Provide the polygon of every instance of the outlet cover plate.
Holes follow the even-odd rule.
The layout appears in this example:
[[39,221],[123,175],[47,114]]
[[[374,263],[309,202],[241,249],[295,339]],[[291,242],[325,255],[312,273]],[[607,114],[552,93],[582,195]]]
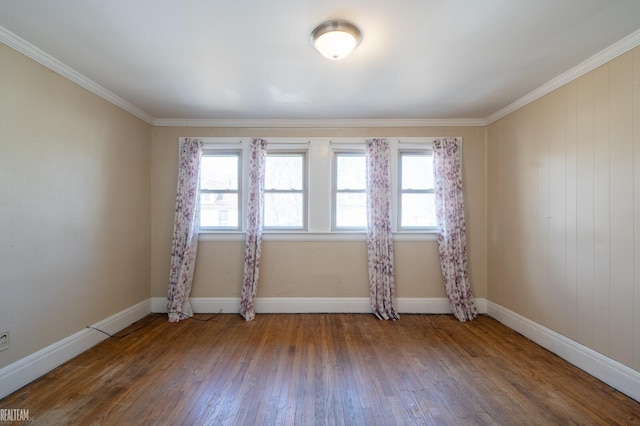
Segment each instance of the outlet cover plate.
[[9,331],[5,331],[0,333],[0,351],[4,350],[9,348]]

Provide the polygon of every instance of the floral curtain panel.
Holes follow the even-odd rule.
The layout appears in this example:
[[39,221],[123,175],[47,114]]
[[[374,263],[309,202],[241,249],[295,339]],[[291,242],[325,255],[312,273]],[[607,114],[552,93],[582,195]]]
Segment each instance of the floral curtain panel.
[[167,310],[170,322],[177,322],[193,314],[189,300],[197,252],[199,223],[199,190],[200,168],[203,141],[196,139],[184,138],[180,140],[179,156],[178,180],[175,213],[170,275],[169,282]]
[[267,142],[259,138],[253,138],[250,148],[247,217],[245,256],[240,313],[248,321],[255,319],[255,308],[254,301],[257,290],[261,252],[264,210],[264,188],[267,146]]
[[379,319],[398,319],[395,291],[393,239],[391,231],[391,192],[390,151],[388,139],[373,139],[366,142],[367,180],[367,242],[370,295],[371,306],[374,313]]
[[467,272],[466,238],[463,195],[462,186],[462,140],[458,138],[444,138],[434,141],[434,186],[440,260],[443,277],[447,294],[451,308],[456,318],[463,322],[477,317],[478,313],[472,294]]

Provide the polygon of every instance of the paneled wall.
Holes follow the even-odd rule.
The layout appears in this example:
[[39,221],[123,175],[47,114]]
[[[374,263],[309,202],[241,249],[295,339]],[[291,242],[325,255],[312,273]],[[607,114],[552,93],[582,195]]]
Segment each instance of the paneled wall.
[[636,48],[494,123],[488,127],[487,170],[487,243],[488,299],[635,369],[640,371],[640,48]]

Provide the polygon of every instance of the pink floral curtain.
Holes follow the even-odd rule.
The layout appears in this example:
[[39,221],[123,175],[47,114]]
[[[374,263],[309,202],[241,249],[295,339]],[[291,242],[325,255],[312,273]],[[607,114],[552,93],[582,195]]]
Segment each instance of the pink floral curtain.
[[370,298],[372,310],[379,319],[398,319],[395,292],[393,239],[391,231],[391,194],[390,151],[388,139],[373,139],[366,142],[367,178],[367,240]]
[[245,258],[240,313],[248,321],[255,319],[255,308],[254,301],[257,290],[261,252],[261,246],[263,226],[264,206],[264,185],[267,147],[267,142],[259,138],[253,138],[250,148],[247,217],[246,243],[245,250]]
[[178,180],[175,213],[170,275],[169,282],[167,310],[170,322],[177,322],[193,314],[189,299],[193,277],[198,243],[199,221],[199,188],[202,141],[197,139],[182,138],[179,143],[179,157]]
[[464,206],[462,184],[462,138],[443,138],[435,141],[433,146],[434,158],[434,185],[436,214],[438,225],[438,238],[441,267],[447,295],[452,310],[457,319],[463,322],[477,317],[478,313],[472,294],[467,272],[466,235],[465,229]]

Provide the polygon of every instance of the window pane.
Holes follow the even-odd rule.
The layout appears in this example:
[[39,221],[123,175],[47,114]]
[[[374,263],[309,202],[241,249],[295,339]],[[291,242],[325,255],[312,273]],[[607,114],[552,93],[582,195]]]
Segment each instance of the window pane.
[[266,161],[265,180],[265,189],[298,190],[303,190],[303,155],[299,154],[287,155],[273,155],[269,154]]
[[433,189],[433,163],[431,155],[402,154],[401,158],[402,160],[401,168],[402,172],[402,189]]
[[201,188],[214,190],[218,189],[227,190],[238,190],[238,168],[239,156],[234,153],[229,155],[206,155],[201,158]]
[[366,199],[366,194],[362,193],[336,193],[336,227],[367,227]]
[[299,193],[265,193],[265,199],[264,222],[264,227],[287,227],[302,228],[304,225],[303,216],[304,212],[303,199],[303,194]]
[[200,227],[221,227],[238,228],[238,194],[220,193],[201,193],[200,200],[201,198]]
[[436,226],[436,222],[434,198],[434,194],[402,194],[401,199],[402,206],[401,213],[401,227],[432,227]]
[[350,189],[353,190],[364,190],[366,186],[366,162],[364,154],[350,155],[338,154],[336,160],[336,180],[337,178],[336,186],[338,190]]

